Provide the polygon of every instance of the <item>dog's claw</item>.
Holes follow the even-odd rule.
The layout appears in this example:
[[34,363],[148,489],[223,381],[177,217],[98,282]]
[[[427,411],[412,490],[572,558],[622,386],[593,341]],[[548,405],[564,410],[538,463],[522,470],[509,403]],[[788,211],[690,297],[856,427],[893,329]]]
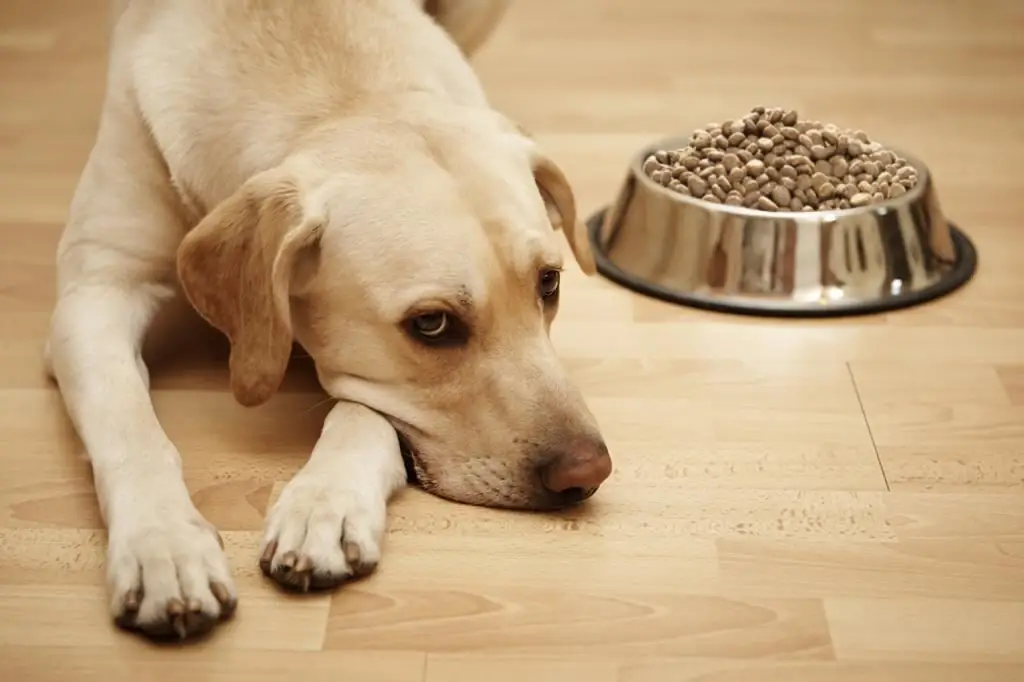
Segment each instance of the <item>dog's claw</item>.
[[226,586],[217,582],[211,582],[210,587],[211,591],[221,606],[221,618],[226,619],[231,617],[236,609],[237,605],[237,599],[232,596]]
[[141,601],[142,596],[140,590],[132,590],[126,595],[123,607],[123,615],[133,615],[138,611]]
[[352,571],[353,576],[358,577],[363,577],[373,572],[377,566],[376,561],[363,561],[363,553],[359,545],[353,542],[343,542],[343,552],[347,562]]
[[260,558],[259,563],[262,571],[265,575],[270,576],[272,567],[272,561],[277,549],[277,541],[275,540],[268,543],[268,544]]
[[297,553],[290,551],[284,554],[280,562],[280,566],[290,572],[295,566],[298,560]]

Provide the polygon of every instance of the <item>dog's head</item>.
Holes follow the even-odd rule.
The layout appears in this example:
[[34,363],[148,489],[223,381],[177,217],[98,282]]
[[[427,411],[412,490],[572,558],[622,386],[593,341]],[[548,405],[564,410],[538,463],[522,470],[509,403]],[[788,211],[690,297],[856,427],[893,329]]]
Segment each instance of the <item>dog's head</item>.
[[370,124],[323,132],[306,153],[255,177],[217,207],[185,238],[178,252],[178,271],[191,305],[231,340],[231,388],[240,403],[253,406],[269,399],[282,380],[295,339],[311,354],[324,389],[334,397],[364,404],[390,418],[411,456],[420,482],[427,489],[448,499],[489,506],[541,509],[566,505],[587,498],[610,475],[611,462],[597,424],[555,353],[548,331],[558,311],[563,257],[557,232],[563,232],[580,267],[589,274],[594,266],[569,183],[557,165],[535,143],[514,128],[471,117],[458,123],[384,127]]

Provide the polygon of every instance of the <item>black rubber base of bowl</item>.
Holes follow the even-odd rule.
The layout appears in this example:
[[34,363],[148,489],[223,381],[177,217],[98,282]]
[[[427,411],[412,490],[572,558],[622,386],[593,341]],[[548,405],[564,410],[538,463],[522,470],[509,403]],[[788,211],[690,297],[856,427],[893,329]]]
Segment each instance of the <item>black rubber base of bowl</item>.
[[876,314],[916,306],[945,296],[960,288],[972,278],[978,266],[978,255],[973,243],[959,228],[950,223],[951,236],[957,253],[957,262],[947,276],[932,286],[903,296],[887,298],[879,301],[835,306],[779,309],[740,303],[731,303],[688,295],[640,279],[619,269],[599,247],[598,237],[607,208],[598,211],[587,220],[587,229],[598,272],[609,280],[637,293],[667,302],[708,311],[741,315],[780,318],[829,318]]

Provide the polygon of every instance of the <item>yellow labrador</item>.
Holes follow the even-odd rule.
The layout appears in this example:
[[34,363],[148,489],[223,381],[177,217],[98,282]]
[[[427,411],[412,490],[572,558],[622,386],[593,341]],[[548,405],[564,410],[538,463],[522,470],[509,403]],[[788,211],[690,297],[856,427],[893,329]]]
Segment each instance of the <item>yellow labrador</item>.
[[548,331],[559,305],[560,229],[584,271],[594,270],[570,186],[554,161],[491,107],[466,59],[496,25],[509,0],[301,0],[130,0],[115,4],[108,84],[96,141],[79,182],[58,253],[59,292],[46,351],[49,365],[93,466],[97,494],[109,533],[108,582],[116,621],[152,635],[202,633],[234,610],[237,593],[216,531],[195,509],[181,475],[179,454],[154,415],[141,343],[158,311],[179,294],[230,340],[231,389],[239,403],[255,406],[269,399],[281,383],[294,341],[311,354],[324,389],[336,400],[311,457],[270,510],[260,563],[267,575],[292,588],[328,587],[371,570],[379,560],[387,500],[406,481],[401,450],[405,446],[424,485],[438,495],[466,503],[528,509],[553,508],[585,500],[608,476],[612,466],[598,426],[554,353]]

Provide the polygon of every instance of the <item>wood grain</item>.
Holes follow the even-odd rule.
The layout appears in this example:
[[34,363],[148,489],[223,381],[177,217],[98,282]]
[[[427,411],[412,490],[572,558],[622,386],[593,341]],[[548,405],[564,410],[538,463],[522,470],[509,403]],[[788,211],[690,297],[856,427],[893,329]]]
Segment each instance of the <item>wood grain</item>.
[[24,682],[209,679],[242,681],[363,679],[387,682],[554,681],[576,674],[594,682],[1004,682],[1024,679],[1024,285],[1019,160],[1024,153],[1024,4],[1009,0],[968,3],[951,0],[830,0],[812,13],[801,0],[734,1],[727,13],[714,3],[649,0],[546,3],[518,0],[476,64],[496,105],[531,130],[571,177],[584,217],[608,203],[637,147],[762,104],[792,106],[815,118],[860,127],[927,160],[947,211],[980,249],[981,270],[966,290],[921,308],[872,317],[818,322],[731,318],[642,298],[569,268],[555,342],[606,430],[618,467],[606,487],[587,507],[553,516],[520,514],[448,504],[415,489],[402,492],[391,509],[383,562],[377,575],[332,594],[303,599],[283,595],[260,576],[255,557],[266,509],[308,454],[326,410],[308,364],[297,360],[280,394],[260,409],[242,409],[229,397],[223,340],[193,319],[168,347],[151,349],[154,401],[162,422],[182,452],[187,483],[201,510],[221,528],[243,600],[235,620],[212,638],[186,647],[153,645],[120,632],[109,622],[103,585],[105,536],[82,451],[40,362],[54,292],[53,254],[75,181],[92,143],[104,82],[107,0],[9,0],[0,4],[0,599],[0,679]]

